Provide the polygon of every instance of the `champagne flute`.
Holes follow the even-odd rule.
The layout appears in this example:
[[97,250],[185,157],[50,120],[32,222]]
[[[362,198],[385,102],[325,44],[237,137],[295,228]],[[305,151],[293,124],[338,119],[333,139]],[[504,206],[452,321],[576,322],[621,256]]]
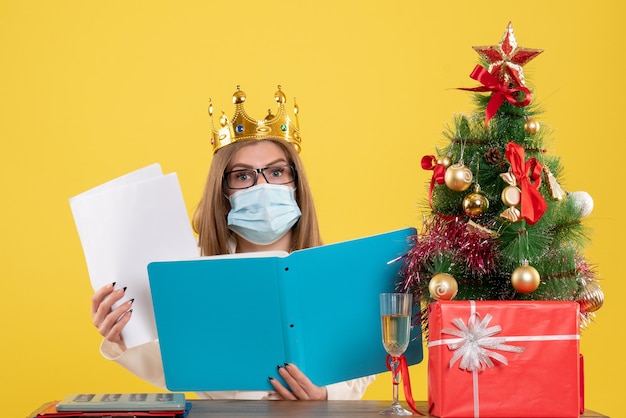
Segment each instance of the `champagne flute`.
[[400,377],[398,372],[399,358],[406,350],[409,344],[412,300],[412,294],[408,293],[380,293],[380,308],[382,335],[382,339],[383,345],[387,353],[391,356],[392,390],[392,404],[386,409],[380,412],[380,414],[393,415],[412,415],[412,413],[401,406],[398,400],[398,388],[400,381]]

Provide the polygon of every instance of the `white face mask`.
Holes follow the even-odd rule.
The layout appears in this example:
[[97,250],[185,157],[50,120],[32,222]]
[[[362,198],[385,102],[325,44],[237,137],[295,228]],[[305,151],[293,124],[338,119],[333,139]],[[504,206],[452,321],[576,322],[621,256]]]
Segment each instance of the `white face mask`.
[[236,192],[229,197],[231,208],[227,219],[229,228],[249,242],[259,245],[268,245],[277,241],[286,234],[302,215],[295,199],[295,189],[285,185],[265,184],[259,184]]

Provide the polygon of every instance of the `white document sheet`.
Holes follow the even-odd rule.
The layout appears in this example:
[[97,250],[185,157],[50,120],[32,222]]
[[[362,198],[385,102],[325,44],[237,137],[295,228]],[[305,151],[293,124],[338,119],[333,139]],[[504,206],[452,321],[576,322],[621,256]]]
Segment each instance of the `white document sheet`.
[[95,291],[108,283],[116,282],[116,288],[128,287],[123,302],[134,298],[132,318],[122,332],[126,346],[130,348],[157,339],[157,335],[146,265],[151,262],[198,257],[197,243],[192,230],[176,174],[163,175],[159,164],[152,164],[87,191],[70,199],[70,204],[84,253],[92,286]]

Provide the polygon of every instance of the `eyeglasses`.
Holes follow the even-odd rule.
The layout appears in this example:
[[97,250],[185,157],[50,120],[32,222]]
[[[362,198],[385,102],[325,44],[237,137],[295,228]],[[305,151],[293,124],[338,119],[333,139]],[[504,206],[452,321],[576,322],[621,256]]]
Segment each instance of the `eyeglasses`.
[[268,184],[286,184],[294,182],[297,177],[295,167],[292,165],[282,165],[278,166],[272,166],[258,169],[254,168],[235,170],[224,173],[224,180],[229,189],[244,189],[249,188],[257,184],[258,180],[258,176],[260,173]]

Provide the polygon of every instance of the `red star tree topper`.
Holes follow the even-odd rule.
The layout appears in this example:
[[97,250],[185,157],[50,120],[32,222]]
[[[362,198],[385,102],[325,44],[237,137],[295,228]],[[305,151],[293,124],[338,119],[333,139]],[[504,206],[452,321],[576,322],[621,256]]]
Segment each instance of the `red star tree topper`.
[[510,21],[499,44],[488,46],[474,46],[473,48],[479,55],[490,63],[488,71],[502,82],[513,84],[515,86],[525,86],[524,76],[522,67],[531,60],[541,53],[544,50],[518,47]]

